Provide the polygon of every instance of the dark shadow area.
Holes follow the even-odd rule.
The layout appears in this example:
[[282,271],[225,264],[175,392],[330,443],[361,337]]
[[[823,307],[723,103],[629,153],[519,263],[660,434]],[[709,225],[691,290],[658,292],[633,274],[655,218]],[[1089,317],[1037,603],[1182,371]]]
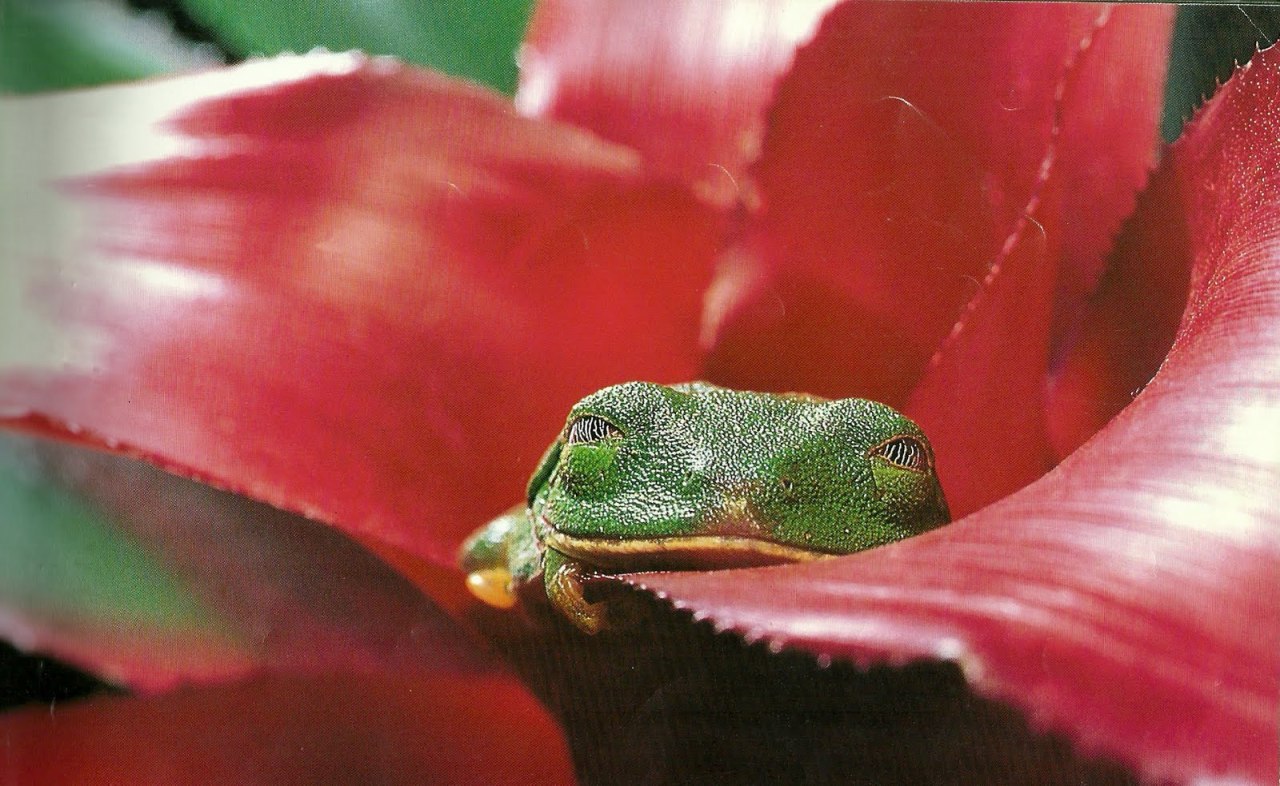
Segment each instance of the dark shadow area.
[[582,781],[589,784],[767,783],[914,785],[970,783],[997,784],[1136,784],[1119,764],[1078,755],[1062,736],[1034,732],[1017,711],[972,694],[955,664],[919,663],[897,668],[881,666],[864,670],[843,662],[822,667],[809,655],[744,644],[736,635],[720,634],[653,599],[636,594],[641,622],[590,638],[555,619],[537,615],[525,621],[493,611],[476,620],[544,702],[562,720]]
[[126,0],[128,7],[141,11],[153,11],[163,14],[170,22],[177,33],[187,41],[205,43],[213,46],[221,53],[224,60],[229,63],[236,63],[245,60],[244,56],[221,40],[212,29],[204,25],[188,12],[181,0]]
[[6,642],[0,641],[0,711],[28,704],[37,703],[49,704],[71,700],[102,692],[118,693],[115,688],[56,660],[41,656],[23,654]]
[[1181,5],[1177,12],[1165,97],[1165,107],[1161,129],[1165,141],[1173,141],[1180,135],[1183,124],[1201,103],[1215,92],[1217,84],[1226,80],[1234,70],[1235,63],[1248,61],[1258,47],[1266,48],[1280,38],[1280,6],[1272,4]]

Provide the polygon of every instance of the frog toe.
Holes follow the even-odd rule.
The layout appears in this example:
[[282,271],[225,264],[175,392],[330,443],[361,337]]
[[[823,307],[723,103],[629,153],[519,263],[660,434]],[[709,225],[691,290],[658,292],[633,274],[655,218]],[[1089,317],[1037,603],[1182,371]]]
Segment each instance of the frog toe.
[[608,620],[608,604],[604,602],[588,602],[585,597],[582,582],[584,573],[581,564],[566,559],[547,573],[546,588],[548,599],[579,629],[590,634],[596,634],[610,627]]
[[472,571],[467,575],[466,584],[469,591],[482,602],[490,606],[501,609],[510,609],[516,605],[517,599],[510,570],[503,568],[485,568]]

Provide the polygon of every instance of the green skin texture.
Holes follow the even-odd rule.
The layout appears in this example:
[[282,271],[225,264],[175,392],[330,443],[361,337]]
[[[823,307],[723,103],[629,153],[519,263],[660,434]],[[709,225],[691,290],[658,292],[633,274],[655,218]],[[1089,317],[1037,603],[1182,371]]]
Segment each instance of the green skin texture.
[[[951,520],[927,438],[913,422],[886,405],[862,399],[824,400],[805,395],[740,392],[697,382],[673,386],[636,382],[606,387],[574,405],[559,438],[548,448],[529,484],[527,501],[475,533],[462,548],[461,563],[469,571],[497,568],[509,570],[513,589],[541,579],[549,601],[583,630],[594,632],[607,626],[603,604],[588,604],[582,597],[580,577],[593,572],[628,572],[651,569],[702,569],[771,564],[850,553],[913,536]],[[899,467],[876,449],[905,436],[924,449],[917,468]],[[569,445],[570,427],[579,417],[599,417],[613,426],[607,436]]]

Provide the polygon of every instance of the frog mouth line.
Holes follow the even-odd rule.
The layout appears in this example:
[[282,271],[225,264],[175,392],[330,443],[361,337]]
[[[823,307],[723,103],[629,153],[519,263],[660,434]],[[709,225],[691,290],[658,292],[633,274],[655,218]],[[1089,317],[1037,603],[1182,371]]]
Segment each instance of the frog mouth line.
[[566,556],[599,568],[624,570],[691,569],[711,569],[741,567],[755,567],[809,561],[837,556],[831,554],[744,536],[720,535],[698,535],[619,540],[575,537],[549,528],[542,534],[547,545]]

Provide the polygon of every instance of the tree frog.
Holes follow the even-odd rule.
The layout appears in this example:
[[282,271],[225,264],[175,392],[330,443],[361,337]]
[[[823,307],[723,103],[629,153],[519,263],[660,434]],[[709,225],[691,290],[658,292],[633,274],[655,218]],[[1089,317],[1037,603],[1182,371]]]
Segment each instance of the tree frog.
[[757,566],[830,557],[896,541],[945,524],[950,518],[929,442],[917,425],[887,405],[863,399],[826,400],[807,395],[742,392],[699,382],[668,386],[636,381],[609,387],[587,396],[572,407],[562,432],[546,451],[528,484],[526,501],[475,532],[462,547],[460,559],[470,589],[480,600],[503,609],[515,606],[522,587],[539,581],[549,602],[581,630],[594,633],[609,626],[607,603],[586,600],[582,580],[592,573]]

